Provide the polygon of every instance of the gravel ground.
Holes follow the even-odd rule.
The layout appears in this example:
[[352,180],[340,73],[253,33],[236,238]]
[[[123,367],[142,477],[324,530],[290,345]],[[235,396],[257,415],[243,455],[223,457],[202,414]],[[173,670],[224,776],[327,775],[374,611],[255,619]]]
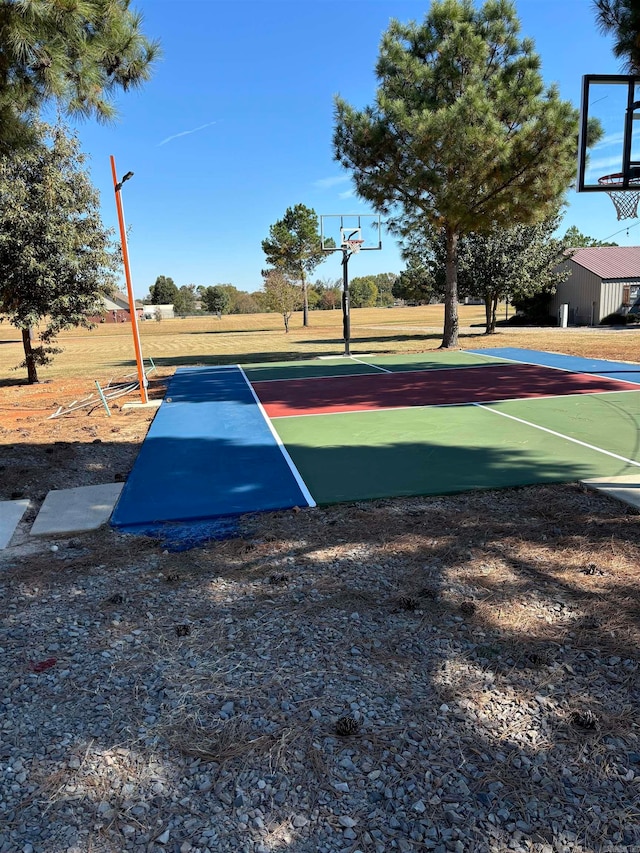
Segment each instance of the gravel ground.
[[106,853],[110,851],[356,853],[396,851],[640,851],[639,518],[616,503],[573,486],[532,488],[438,499],[383,501],[246,518],[240,538],[170,554],[155,540],[120,535],[106,529],[85,536],[34,543],[19,533],[10,549],[0,552],[1,622],[0,645],[0,853]]

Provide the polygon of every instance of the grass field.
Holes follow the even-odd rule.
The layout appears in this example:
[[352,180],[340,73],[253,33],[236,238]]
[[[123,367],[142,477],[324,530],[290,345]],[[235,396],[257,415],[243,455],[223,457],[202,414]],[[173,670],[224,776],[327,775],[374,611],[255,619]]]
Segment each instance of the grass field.
[[[309,328],[302,327],[302,314],[293,315],[290,334],[285,334],[281,316],[274,314],[234,315],[181,320],[146,321],[140,325],[143,353],[165,371],[186,364],[216,364],[308,358],[343,352],[341,310],[311,312]],[[460,306],[460,346],[467,349],[488,346],[514,346],[627,361],[640,361],[640,329],[601,329],[505,328],[490,337],[483,334],[484,306]],[[374,352],[378,353],[427,351],[439,348],[442,333],[443,305],[386,309],[353,309],[351,313],[352,349],[355,353]],[[58,342],[63,349],[50,366],[39,370],[41,380],[81,376],[102,381],[135,369],[130,324],[96,326],[92,331],[77,329],[62,334]],[[12,370],[22,360],[22,345],[18,331],[5,323],[0,325],[0,379],[19,380],[25,372]]]

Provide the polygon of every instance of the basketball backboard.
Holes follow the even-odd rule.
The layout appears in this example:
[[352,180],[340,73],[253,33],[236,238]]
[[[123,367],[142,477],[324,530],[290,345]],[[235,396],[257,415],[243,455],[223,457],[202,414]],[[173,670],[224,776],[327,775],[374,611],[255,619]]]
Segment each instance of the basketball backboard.
[[[577,191],[582,192],[601,192],[637,189],[640,184],[640,77],[631,75],[584,75],[582,84]],[[594,122],[598,122],[603,133],[602,138],[589,147],[589,128]]]
[[355,240],[358,246],[357,251],[378,250],[382,248],[381,219],[379,214],[320,215],[320,237],[322,251],[329,252],[339,251],[344,248],[355,249],[351,244]]

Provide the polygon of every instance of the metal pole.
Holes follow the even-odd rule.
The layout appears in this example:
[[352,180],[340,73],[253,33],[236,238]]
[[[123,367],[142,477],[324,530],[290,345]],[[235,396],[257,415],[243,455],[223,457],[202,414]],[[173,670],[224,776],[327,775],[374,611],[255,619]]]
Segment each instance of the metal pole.
[[625,119],[623,145],[623,188],[628,188],[631,175],[631,160],[634,112],[635,84],[628,85],[628,92],[627,107],[625,115]]
[[130,271],[125,223],[121,195],[121,183],[118,184],[115,160],[112,154],[110,158],[120,233],[124,267],[132,330],[137,367],[141,401],[145,406],[148,402],[147,391],[148,382],[145,374],[141,348],[137,314],[136,310]]
[[349,252],[347,248],[342,248],[343,256],[342,262],[343,268],[343,291],[342,298],[343,320],[343,334],[345,346],[344,355],[349,357],[350,353],[350,312],[349,291],[348,268]]

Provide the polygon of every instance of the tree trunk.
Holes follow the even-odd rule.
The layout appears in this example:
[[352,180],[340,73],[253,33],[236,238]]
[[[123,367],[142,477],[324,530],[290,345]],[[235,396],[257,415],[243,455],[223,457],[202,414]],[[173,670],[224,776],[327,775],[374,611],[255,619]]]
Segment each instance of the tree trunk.
[[440,348],[458,348],[458,337],[459,323],[458,316],[457,257],[459,232],[448,227],[445,229],[446,243],[446,275],[445,298],[445,313],[443,339]]
[[303,270],[301,270],[302,291],[303,295],[303,326],[306,327],[309,325],[308,318],[308,299],[307,282],[306,277]]
[[497,294],[492,294],[485,298],[486,326],[485,335],[494,334],[496,329],[496,324],[497,316],[496,318],[498,299]]
[[286,313],[283,313],[283,316],[285,328],[285,332],[288,333],[289,329],[289,323],[290,315]]
[[491,312],[492,298],[489,296],[485,296],[484,300],[485,308],[485,334],[491,334]]
[[39,383],[37,372],[36,365],[31,343],[32,333],[31,328],[23,328],[21,331],[26,364],[29,384]]

